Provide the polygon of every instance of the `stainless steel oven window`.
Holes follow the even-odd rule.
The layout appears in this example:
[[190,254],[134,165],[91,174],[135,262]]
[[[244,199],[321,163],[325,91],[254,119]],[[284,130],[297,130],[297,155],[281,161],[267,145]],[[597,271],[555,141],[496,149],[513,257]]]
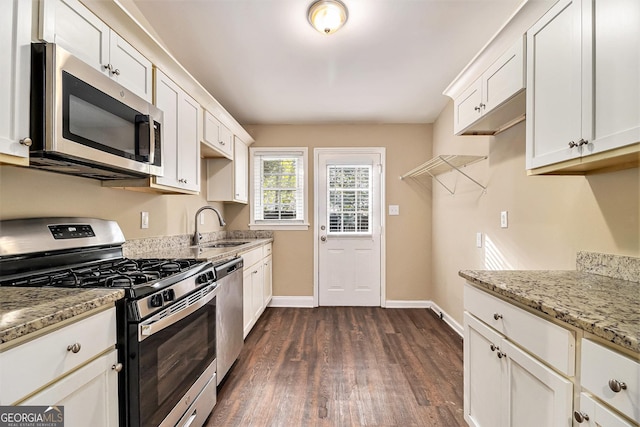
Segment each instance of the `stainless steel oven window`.
[[[138,343],[139,368],[137,381],[138,385],[137,399],[139,403],[139,426],[158,426],[216,357],[216,310],[217,298],[215,297],[185,317],[180,318],[185,309],[170,315],[181,319],[157,329],[149,336]],[[149,325],[160,324],[162,319]],[[179,306],[180,302],[174,304]]]

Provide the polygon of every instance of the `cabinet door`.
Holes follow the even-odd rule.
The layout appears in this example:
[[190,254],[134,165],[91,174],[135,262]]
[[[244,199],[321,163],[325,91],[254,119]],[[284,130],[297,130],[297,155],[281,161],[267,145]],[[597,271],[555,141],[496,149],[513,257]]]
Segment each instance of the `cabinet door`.
[[201,109],[199,104],[192,98],[185,93],[181,93],[180,102],[178,106],[178,144],[179,148],[177,153],[178,163],[178,180],[183,188],[193,191],[200,191],[200,147],[198,134],[199,120],[201,116]]
[[465,420],[470,426],[481,427],[497,427],[503,425],[503,402],[504,398],[501,378],[505,375],[506,365],[505,359],[497,357],[502,336],[473,317],[469,313],[464,312],[464,414]]
[[478,78],[471,86],[455,99],[454,104],[454,133],[457,134],[461,132],[467,127],[480,118],[482,113],[482,109],[480,104],[482,104],[482,79]]
[[581,0],[559,0],[527,33],[527,77],[526,168],[531,169],[566,160],[579,156],[583,147],[569,147],[570,142],[578,143],[582,136],[583,125],[582,108],[582,87],[583,83],[582,68]]
[[150,102],[152,101],[152,63],[116,33],[111,30],[110,37],[110,62],[112,69],[110,73],[111,77],[128,89],[142,98]]
[[251,276],[252,308],[253,318],[253,322],[257,321],[261,314],[264,309],[264,300],[263,296],[264,284],[263,267],[261,261],[252,267]]
[[528,427],[551,426],[559,427],[563,426],[570,427],[572,423],[572,402],[573,386],[571,382],[553,371],[506,340],[499,344],[508,364],[507,374],[504,378],[504,390],[506,390],[508,406],[507,410],[508,426]]
[[525,88],[524,42],[524,38],[519,38],[515,44],[483,73],[482,80],[482,113],[488,113]]
[[580,407],[579,412],[585,418],[583,422],[579,422],[580,426],[589,427],[632,427],[632,424],[628,422],[612,411],[604,405],[596,401],[589,395],[585,393],[581,393],[579,403]]
[[234,179],[233,183],[234,189],[234,201],[244,203],[248,203],[248,148],[241,139],[235,138],[234,143]]
[[233,159],[233,154],[232,135],[230,131],[214,116],[210,112],[206,111],[204,113],[204,124],[203,141],[207,149],[202,151],[206,157],[225,157],[229,159]]
[[593,73],[593,83],[587,86],[588,91],[585,95],[585,108],[591,109],[593,128],[588,130],[590,135],[586,137],[591,143],[586,146],[585,154],[600,152],[640,142],[640,2],[636,0],[597,0],[583,2],[583,15],[594,18],[592,36],[590,31],[585,31],[585,53],[591,56],[585,65],[586,73]]
[[270,302],[273,294],[272,289],[272,256],[270,255],[265,258],[263,264],[263,307],[266,308]]
[[107,75],[110,74],[107,68],[109,61],[109,37],[110,31],[108,26],[91,12],[77,0],[42,0],[41,5],[41,14],[40,39],[49,42],[56,43],[80,59]]
[[155,105],[163,111],[162,136],[162,160],[164,175],[155,179],[158,184],[175,187],[179,187],[178,176],[178,143],[179,139],[178,130],[178,106],[181,101],[181,91],[179,87],[161,71],[156,69],[155,90]]
[[251,329],[253,325],[254,314],[253,310],[252,297],[252,273],[246,266],[243,273],[243,338],[246,338]]
[[19,0],[5,0],[0,3],[0,49],[3,53],[0,57],[0,67],[3,71],[3,76],[0,80],[0,162],[8,162],[23,165],[28,165],[29,147],[20,143],[22,139],[29,137],[30,50],[32,2]]
[[19,405],[31,405],[64,406],[64,426],[69,427],[101,426],[110,427],[118,427],[118,374],[115,367],[117,363],[117,349],[112,351],[96,359],[26,400]]

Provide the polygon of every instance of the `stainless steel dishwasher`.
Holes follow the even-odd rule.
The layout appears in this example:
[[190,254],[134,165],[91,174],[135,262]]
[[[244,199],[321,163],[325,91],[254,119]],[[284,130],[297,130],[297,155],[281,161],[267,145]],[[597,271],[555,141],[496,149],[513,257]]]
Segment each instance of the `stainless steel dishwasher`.
[[243,269],[243,261],[241,257],[237,257],[215,265],[218,293],[217,297],[216,320],[217,376],[217,385],[219,385],[237,358],[243,346]]

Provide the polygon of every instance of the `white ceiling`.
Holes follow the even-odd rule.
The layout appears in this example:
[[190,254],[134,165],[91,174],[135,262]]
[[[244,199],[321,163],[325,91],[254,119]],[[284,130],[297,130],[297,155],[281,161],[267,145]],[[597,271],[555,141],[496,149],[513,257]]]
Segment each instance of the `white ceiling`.
[[133,0],[139,9],[169,50],[214,97],[242,124],[359,123],[429,123],[435,120],[449,99],[441,94],[446,87],[514,12],[523,0],[343,0],[349,11],[349,18],[345,26],[335,34],[327,36],[317,32],[307,23],[307,10],[313,0]]

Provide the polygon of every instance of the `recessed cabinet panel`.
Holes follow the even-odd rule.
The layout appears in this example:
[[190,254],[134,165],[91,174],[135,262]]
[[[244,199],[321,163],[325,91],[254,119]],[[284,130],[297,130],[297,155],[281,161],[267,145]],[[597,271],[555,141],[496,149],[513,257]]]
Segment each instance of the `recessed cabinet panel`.
[[587,153],[600,152],[638,142],[640,141],[640,0],[597,0],[587,5],[593,7],[595,16],[592,52],[593,56],[594,100],[594,124],[592,142],[587,148]]
[[455,100],[454,107],[454,133],[458,134],[463,130],[481,117],[482,89],[482,82],[479,78],[473,85],[466,90]]
[[578,143],[582,132],[582,92],[581,5],[580,0],[561,0],[538,22],[527,33],[527,154],[527,170],[579,156],[582,147],[570,147],[571,142]]
[[592,393],[604,402],[632,419],[640,423],[640,361],[632,359],[587,339],[582,339],[582,387]]
[[113,66],[112,78],[125,87],[129,88],[133,92],[150,102],[152,98],[152,64],[134,48],[117,34],[112,31],[110,38],[110,62]]
[[0,53],[0,68],[4,71],[0,80],[0,163],[10,163],[28,166],[29,148],[19,142],[29,136],[30,55],[32,2],[19,0],[5,0],[0,3]]
[[482,90],[484,97],[484,103],[486,111],[491,111],[520,91],[525,87],[524,39],[522,38],[511,48],[483,74],[483,86]]
[[205,110],[204,115],[203,147],[202,152],[204,157],[207,158],[224,157],[231,160],[233,159],[233,135],[229,129],[225,126],[212,114]]
[[576,412],[585,420],[579,423],[580,427],[633,427],[633,425],[602,404],[597,401],[587,393],[581,393],[579,402],[580,408]]

